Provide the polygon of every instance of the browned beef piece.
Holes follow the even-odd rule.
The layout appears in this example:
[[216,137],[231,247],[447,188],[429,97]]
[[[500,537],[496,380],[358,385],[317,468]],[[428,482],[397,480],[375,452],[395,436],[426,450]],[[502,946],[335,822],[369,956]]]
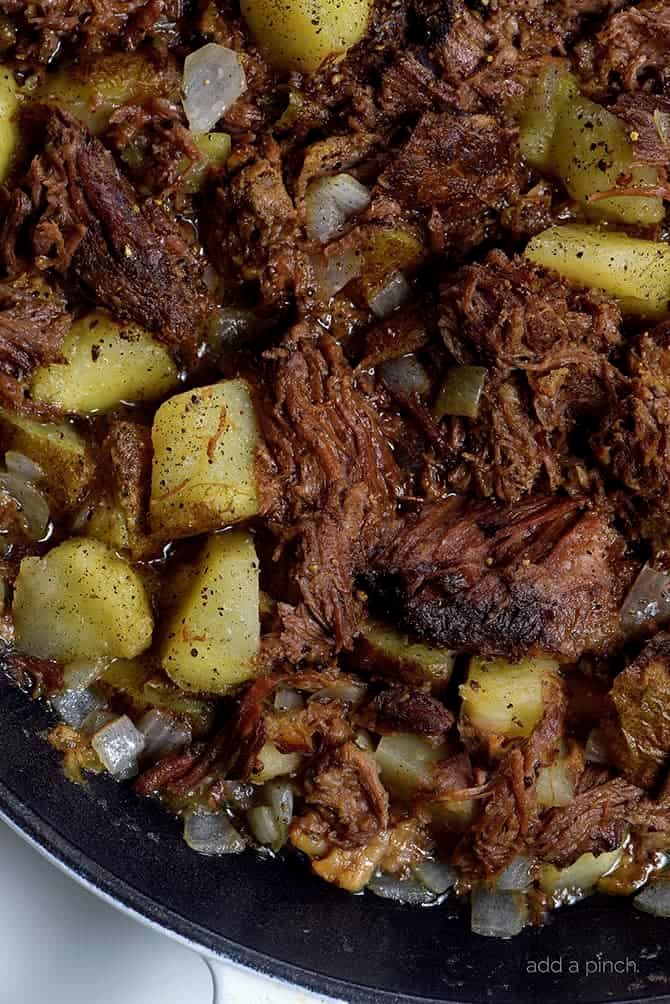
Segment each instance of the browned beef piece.
[[543,814],[533,848],[534,853],[540,860],[552,863],[560,868],[569,865],[584,853],[598,854],[612,850],[620,845],[626,833],[634,812],[644,794],[642,790],[621,777],[617,777],[577,795],[567,806],[548,810]]
[[424,210],[427,214],[433,249],[437,251],[449,250],[459,256],[486,237],[501,210],[516,198],[520,186],[518,149],[515,132],[503,128],[492,118],[485,116],[462,117],[456,114],[425,112],[405,146],[380,178],[380,185],[407,208]]
[[601,430],[593,439],[594,452],[610,477],[616,479],[649,504],[665,506],[670,483],[670,324],[664,323],[650,333],[645,333],[633,342],[628,354],[628,370],[630,382],[617,407],[613,409],[604,422]]
[[535,489],[556,489],[566,483],[586,489],[584,465],[571,452],[569,437],[576,424],[605,415],[615,404],[622,377],[606,356],[621,344],[620,312],[614,301],[601,294],[571,287],[556,276],[494,251],[483,263],[465,266],[442,288],[439,323],[444,343],[457,364],[487,366],[488,374],[477,418],[447,419],[451,440],[461,443],[460,463],[450,471],[450,482],[460,491],[474,488],[477,494],[512,502]]
[[267,397],[262,403],[260,418],[265,440],[261,481],[270,487],[269,522],[277,540],[276,558],[289,568],[287,588],[294,602],[278,604],[282,626],[275,654],[296,662],[310,655],[323,658],[333,649],[350,648],[362,606],[354,591],[354,576],[365,568],[370,552],[384,539],[392,525],[400,474],[381,431],[377,413],[357,389],[352,372],[335,340],[325,336],[314,338],[302,328],[293,332],[284,346],[268,355]]
[[407,732],[434,737],[444,736],[454,725],[454,716],[440,701],[421,690],[399,686],[393,686],[376,695],[370,703],[361,711],[362,719],[368,727],[379,733]]
[[162,759],[140,774],[134,784],[134,790],[139,795],[145,796],[155,794],[172,784],[180,781],[189,774],[202,755],[203,748],[200,744],[190,748],[186,752],[173,754]]
[[114,419],[103,444],[104,455],[109,458],[108,479],[107,483],[111,484],[114,499],[122,514],[128,533],[129,546],[134,557],[146,556],[150,547],[148,522],[147,518],[149,497],[151,488],[151,469],[153,453],[150,428],[135,421]]
[[265,138],[258,149],[239,146],[227,164],[229,176],[218,190],[212,232],[209,239],[210,246],[217,244],[223,255],[221,266],[233,283],[257,282],[264,304],[282,308],[289,302],[295,284],[295,243],[298,231],[298,218],[294,204],[285,187],[279,148],[272,139]]
[[[304,780],[304,801],[307,808],[316,811],[322,825],[321,837],[333,845],[344,847],[354,847],[366,844],[381,830],[388,826],[388,796],[379,778],[379,770],[373,754],[358,748],[354,743],[348,742],[333,752],[322,757],[309,769]],[[313,821],[310,828],[314,830]]]
[[18,239],[27,242],[38,268],[55,270],[77,284],[83,293],[118,316],[141,324],[184,356],[191,354],[202,330],[208,300],[200,275],[200,265],[172,224],[153,199],[140,206],[132,186],[119,172],[109,151],[66,111],[40,105],[31,112],[43,128],[43,150],[34,159],[24,182],[25,193],[19,189],[14,198],[22,202],[26,193],[30,196],[33,210]]
[[667,91],[670,81],[670,3],[666,0],[643,0],[638,6],[632,6],[613,15],[598,33],[595,46],[588,44],[588,52],[583,55],[583,62],[591,65],[594,85],[604,91],[613,86],[621,86],[628,91],[636,91],[642,88]]
[[655,165],[664,168],[670,165],[670,99],[663,96],[641,92],[621,94],[612,110],[626,125],[629,131],[629,136],[635,137],[633,146],[636,162]]
[[456,847],[452,861],[467,873],[477,875],[492,875],[502,870],[524,846],[535,824],[537,811],[535,787],[539,770],[552,762],[564,731],[565,702],[560,680],[551,680],[546,683],[544,689],[545,712],[530,737],[508,751],[496,770],[484,793],[486,799],[480,814]]
[[15,681],[17,685],[26,690],[31,690],[34,696],[48,696],[63,688],[63,664],[50,660],[42,659],[12,651],[3,644],[0,647],[0,670],[4,672]]
[[64,45],[72,46],[77,44],[88,53],[99,51],[115,43],[131,48],[138,44],[146,34],[174,3],[163,0],[43,0],[37,4],[30,0],[2,0],[2,13],[11,17],[18,30],[17,52],[22,61],[33,61],[49,65]]
[[58,360],[63,340],[70,326],[71,320],[62,294],[57,287],[48,285],[41,277],[22,274],[12,280],[0,281],[0,371],[12,377],[26,376],[38,365]]
[[613,714],[605,729],[611,761],[629,781],[643,788],[649,789],[655,786],[670,763],[670,634],[662,634],[655,637],[632,664],[617,676],[610,692]]
[[455,650],[516,657],[529,652],[548,652],[565,661],[574,661],[584,652],[607,654],[621,642],[619,607],[637,568],[625,558],[625,543],[602,512],[587,509],[583,500],[539,497],[508,507],[470,503],[460,515],[450,502],[425,505],[419,515],[407,518],[389,545],[378,554],[364,580],[376,609],[428,641]]
[[[455,105],[453,90],[411,52],[400,52],[393,64],[384,72],[380,97],[380,103],[384,112],[390,119],[397,120],[407,115],[430,111],[451,109]],[[446,4],[440,4],[441,8],[446,8]]]

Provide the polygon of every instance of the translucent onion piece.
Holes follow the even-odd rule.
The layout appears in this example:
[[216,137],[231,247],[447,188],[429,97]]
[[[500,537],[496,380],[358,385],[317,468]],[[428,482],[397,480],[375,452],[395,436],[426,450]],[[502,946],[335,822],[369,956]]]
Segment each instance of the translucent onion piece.
[[75,729],[80,729],[87,718],[91,713],[104,707],[105,701],[89,689],[82,688],[78,689],[68,689],[51,698],[51,703],[64,723]]
[[318,691],[314,695],[315,698],[328,700],[337,700],[343,703],[353,705],[361,702],[367,692],[367,688],[365,684],[354,683],[353,681],[341,681]]
[[428,890],[437,895],[443,895],[446,891],[454,886],[458,877],[456,870],[447,864],[438,861],[426,859],[414,867],[413,873],[417,880],[423,884]]
[[369,306],[373,314],[380,319],[389,315],[409,299],[411,289],[403,273],[395,273],[386,283],[369,301]]
[[63,676],[65,689],[82,689],[88,687],[101,677],[110,664],[110,659],[80,659],[67,664],[64,668]]
[[609,764],[609,757],[605,735],[602,729],[595,728],[588,734],[584,752],[585,760],[592,763],[605,764]]
[[662,917],[670,917],[670,879],[660,877],[649,882],[633,900],[634,906],[641,911]]
[[413,879],[400,879],[396,877],[382,874],[372,877],[366,888],[378,896],[408,905],[416,906],[429,904],[435,902],[435,895],[422,883]]
[[118,780],[124,780],[134,776],[138,773],[138,758],[145,746],[145,740],[143,735],[135,726],[128,716],[124,715],[97,731],[92,739],[92,745],[108,772]]
[[624,630],[634,631],[651,621],[662,622],[670,618],[670,573],[657,570],[645,564],[624,600],[621,609],[621,619]]
[[236,781],[221,781],[219,784],[219,789],[225,801],[229,803],[236,809],[243,811],[248,809],[252,806],[256,794],[256,790],[253,785],[247,783]]
[[245,841],[224,813],[209,813],[198,809],[185,815],[184,820],[184,838],[189,847],[201,854],[211,856],[239,853],[245,849]]
[[574,774],[566,757],[561,755],[552,765],[541,768],[538,775],[536,794],[538,802],[544,808],[566,806],[573,800],[575,792],[575,783]]
[[424,396],[431,392],[431,380],[424,368],[414,355],[410,354],[397,359],[389,360],[380,365],[379,372],[384,383],[389,390],[397,395],[407,397],[413,394]]
[[367,188],[350,175],[343,173],[333,176],[316,179],[309,184],[305,197],[306,223],[307,234],[310,239],[325,243],[341,233],[348,219],[366,209],[370,203],[370,194]]
[[478,414],[480,399],[485,384],[487,372],[486,368],[475,366],[457,366],[448,370],[437,402],[435,406],[435,416],[439,421],[446,415],[461,416],[475,419]]
[[5,465],[8,472],[15,474],[26,480],[38,482],[44,478],[44,472],[40,466],[31,459],[23,454],[15,451],[7,451],[5,454]]
[[261,796],[263,801],[271,810],[276,820],[281,827],[289,827],[293,814],[294,800],[293,789],[289,783],[279,780],[266,783],[261,790]]
[[531,859],[523,855],[517,855],[510,863],[500,874],[497,879],[495,885],[496,890],[510,892],[522,892],[529,888],[532,883],[531,870],[533,863]]
[[146,712],[137,724],[139,731],[143,734],[145,739],[144,756],[156,760],[183,748],[191,742],[192,736],[191,726],[168,711],[154,708]]
[[284,711],[293,710],[304,706],[304,701],[301,695],[296,691],[285,688],[279,688],[275,694],[274,705],[275,709],[279,711]]
[[520,933],[525,925],[527,917],[527,908],[525,898],[522,893],[497,891],[483,886],[474,886],[471,895],[471,932],[484,936],[508,939]]
[[19,475],[10,472],[0,473],[0,490],[5,490],[18,505],[22,524],[27,535],[34,540],[39,540],[44,537],[49,523],[49,506],[45,497],[36,487]]
[[271,846],[277,845],[280,839],[280,831],[275,817],[271,809],[267,806],[260,805],[252,808],[247,813],[247,821],[250,829],[255,839],[262,845]]
[[191,129],[195,132],[207,132],[213,128],[221,117],[247,89],[246,76],[238,56],[234,51],[216,43],[209,43],[186,57],[184,67],[183,90],[183,107]]
[[112,712],[105,706],[90,712],[81,724],[79,731],[86,736],[91,736],[107,725],[116,720],[118,715]]
[[351,250],[346,250],[340,253],[327,256],[313,256],[311,261],[315,284],[315,294],[319,300],[326,302],[338,293],[351,281],[360,275],[363,267],[362,257]]

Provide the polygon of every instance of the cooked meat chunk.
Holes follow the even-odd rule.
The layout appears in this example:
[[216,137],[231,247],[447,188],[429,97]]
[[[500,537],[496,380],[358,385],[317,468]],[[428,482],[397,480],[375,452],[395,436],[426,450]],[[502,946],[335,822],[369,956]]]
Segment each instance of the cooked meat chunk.
[[71,319],[67,310],[64,297],[57,287],[48,285],[42,277],[23,274],[12,280],[0,281],[0,370],[7,375],[17,377],[28,375],[36,365],[59,360],[62,342],[69,328]]
[[427,112],[422,117],[405,147],[380,178],[380,185],[407,207],[426,210],[434,251],[446,250],[459,256],[484,239],[498,212],[512,201],[519,191],[518,158],[515,133],[502,128],[493,118],[485,116],[461,117],[456,114]]
[[670,4],[665,0],[643,0],[640,4],[614,14],[605,24],[597,36],[594,54],[587,54],[594,64],[594,82],[600,90],[606,91],[609,86],[621,83],[626,90],[631,91],[648,88],[650,81],[656,89],[666,90],[670,81],[669,71],[670,61]]
[[[388,796],[379,778],[379,771],[373,755],[360,749],[352,743],[346,743],[334,752],[319,759],[305,779],[304,796],[306,806],[316,811],[320,821],[321,836],[332,845],[343,847],[354,847],[363,845],[388,826]],[[300,819],[293,825],[300,827]]]
[[42,659],[10,650],[5,644],[0,643],[0,670],[7,674],[21,687],[26,690],[31,690],[35,696],[48,696],[60,690],[63,685],[63,665],[52,660]]
[[207,300],[197,261],[161,208],[152,199],[140,206],[130,183],[120,174],[109,151],[67,112],[40,105],[34,112],[36,122],[43,124],[43,150],[34,158],[24,183],[25,193],[19,190],[13,198],[23,201],[26,192],[30,197],[33,211],[24,223],[23,234],[40,269],[53,269],[77,284],[85,295],[109,309],[117,317],[138,322],[186,357],[191,354],[202,329]]
[[491,875],[502,870],[524,846],[535,822],[537,809],[535,787],[539,770],[553,761],[564,730],[565,703],[561,683],[554,679],[544,685],[545,712],[529,738],[508,750],[485,789],[486,800],[479,816],[462,838],[455,850],[453,861],[468,873]]
[[338,345],[329,337],[311,338],[304,332],[294,332],[286,345],[270,354],[268,382],[270,396],[260,414],[266,445],[263,482],[275,485],[269,517],[279,545],[275,556],[290,566],[290,585],[295,595],[293,605],[279,603],[279,614],[282,621],[281,654],[296,663],[311,654],[321,658],[332,649],[350,648],[362,608],[354,590],[354,576],[366,566],[368,556],[392,526],[400,474],[380,430],[378,415],[356,387],[352,373]]
[[535,498],[511,507],[474,504],[460,515],[450,502],[426,505],[418,516],[407,519],[389,545],[378,555],[364,580],[373,600],[391,620],[396,618],[420,637],[450,649],[516,657],[524,653],[544,651],[570,662],[585,652],[604,654],[615,648],[621,639],[619,608],[635,569],[624,557],[625,543],[601,512],[585,510],[581,499]]
[[418,689],[411,689],[400,686],[394,686],[379,693],[362,712],[363,720],[368,722],[369,726],[379,733],[406,732],[435,737],[444,736],[454,725],[454,715],[437,699]]
[[540,860],[552,863],[560,868],[569,865],[584,853],[598,854],[612,850],[620,845],[626,833],[633,813],[644,793],[641,789],[629,783],[623,777],[617,777],[577,795],[568,806],[551,809],[544,813],[534,846],[534,852]]
[[612,110],[628,127],[630,136],[636,137],[634,141],[635,162],[655,165],[664,168],[670,164],[670,136],[663,124],[669,122],[670,110],[670,99],[660,95],[639,93],[624,94],[619,97]]
[[606,727],[606,734],[611,761],[628,780],[640,787],[649,789],[655,786],[670,763],[670,634],[660,634],[647,644],[640,656],[615,678],[610,694],[613,707],[613,717]]
[[142,557],[144,551],[149,545],[149,532],[147,516],[151,483],[152,447],[149,427],[130,420],[113,420],[102,447],[110,461],[109,473],[114,499],[122,514],[128,535],[129,546],[135,556]]

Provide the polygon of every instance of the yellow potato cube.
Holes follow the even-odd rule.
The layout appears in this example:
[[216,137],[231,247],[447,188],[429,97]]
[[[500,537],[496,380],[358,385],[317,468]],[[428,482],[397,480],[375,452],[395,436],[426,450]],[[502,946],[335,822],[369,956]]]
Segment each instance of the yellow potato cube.
[[241,0],[241,11],[252,33],[272,64],[280,68],[313,71],[330,55],[344,52],[361,39],[367,28],[370,9],[369,0],[303,0]]

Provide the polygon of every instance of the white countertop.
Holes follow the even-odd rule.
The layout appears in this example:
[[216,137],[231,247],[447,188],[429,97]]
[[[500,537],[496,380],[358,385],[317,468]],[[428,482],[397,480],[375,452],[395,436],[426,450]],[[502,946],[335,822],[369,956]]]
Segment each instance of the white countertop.
[[[0,822],[0,1004],[195,1004],[212,1004],[213,991],[209,969],[197,954],[114,909],[75,883]],[[301,992],[281,987],[263,978],[262,994],[252,993],[267,1003],[303,1004],[308,998]],[[227,999],[250,1001],[247,985],[242,996],[235,992],[236,975],[232,968],[225,981]]]

